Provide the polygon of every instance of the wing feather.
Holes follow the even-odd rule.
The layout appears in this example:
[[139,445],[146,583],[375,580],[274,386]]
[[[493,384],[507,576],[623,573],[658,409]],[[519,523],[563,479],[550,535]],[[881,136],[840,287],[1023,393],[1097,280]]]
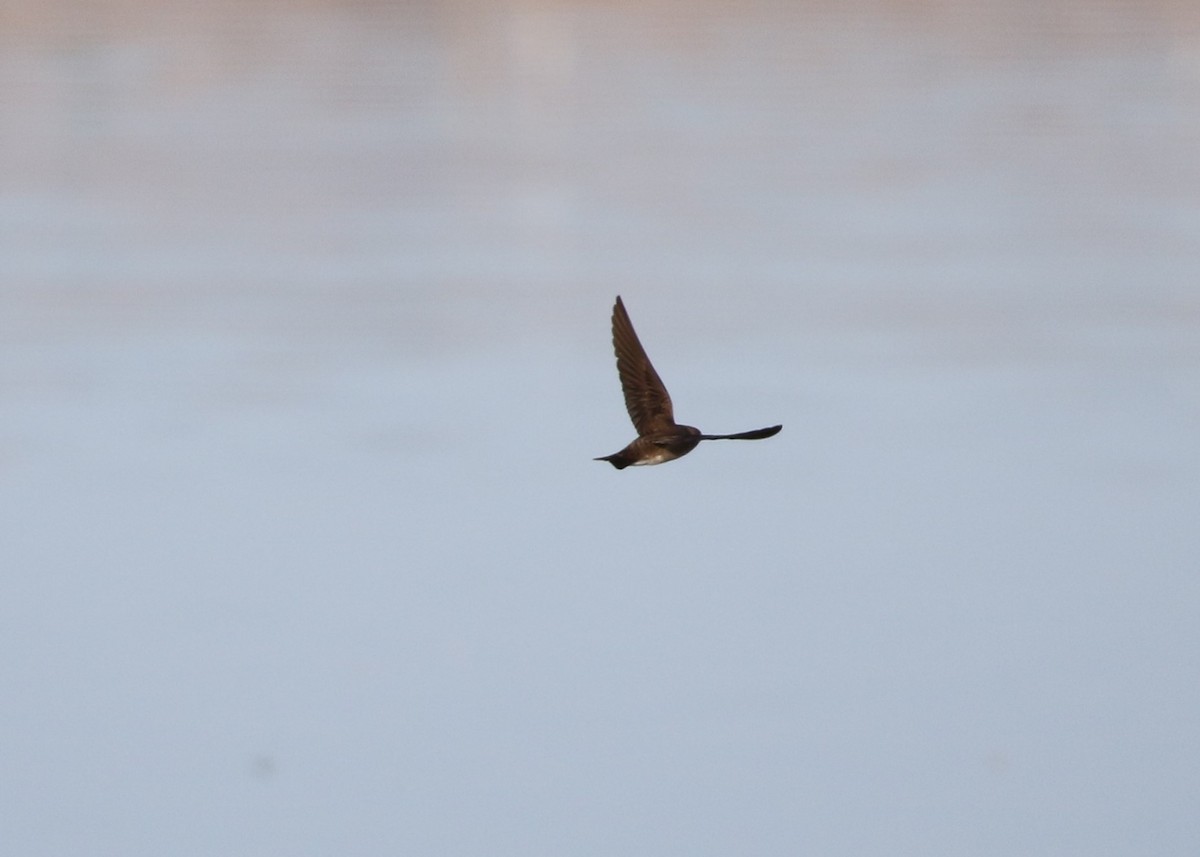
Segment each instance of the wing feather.
[[620,378],[628,413],[639,436],[655,434],[674,428],[673,407],[671,399],[638,338],[621,298],[618,296],[614,307],[612,320],[614,349]]

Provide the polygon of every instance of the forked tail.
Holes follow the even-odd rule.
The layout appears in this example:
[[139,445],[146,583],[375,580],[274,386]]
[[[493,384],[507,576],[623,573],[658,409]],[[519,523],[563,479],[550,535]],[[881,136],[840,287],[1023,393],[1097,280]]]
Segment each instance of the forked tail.
[[733,434],[719,435],[701,435],[699,439],[704,440],[732,439],[743,440],[752,440],[769,438],[779,433],[782,428],[782,424],[770,427],[756,430]]

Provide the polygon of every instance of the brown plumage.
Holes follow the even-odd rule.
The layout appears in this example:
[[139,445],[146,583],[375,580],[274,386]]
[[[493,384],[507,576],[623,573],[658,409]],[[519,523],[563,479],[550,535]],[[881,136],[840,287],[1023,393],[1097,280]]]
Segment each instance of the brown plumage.
[[613,341],[619,375],[628,413],[638,434],[636,439],[619,452],[595,459],[609,462],[619,470],[632,465],[651,465],[673,460],[687,454],[703,440],[731,439],[748,440],[771,437],[781,431],[782,425],[729,435],[704,435],[696,428],[675,423],[671,398],[640,342],[619,295],[614,306],[612,319]]

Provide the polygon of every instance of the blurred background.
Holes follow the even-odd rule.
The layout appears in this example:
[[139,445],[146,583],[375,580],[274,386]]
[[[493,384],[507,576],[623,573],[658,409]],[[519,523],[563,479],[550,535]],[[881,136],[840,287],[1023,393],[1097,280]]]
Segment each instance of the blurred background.
[[[996,0],[992,2],[317,2],[5,2],[0,11],[0,829],[8,854],[36,855],[1107,855],[1200,853],[1200,6],[1190,0]],[[608,316],[620,292],[684,422],[718,433],[783,422],[783,434],[758,444],[708,444],[672,465],[619,472],[594,460],[632,440],[613,363]]]

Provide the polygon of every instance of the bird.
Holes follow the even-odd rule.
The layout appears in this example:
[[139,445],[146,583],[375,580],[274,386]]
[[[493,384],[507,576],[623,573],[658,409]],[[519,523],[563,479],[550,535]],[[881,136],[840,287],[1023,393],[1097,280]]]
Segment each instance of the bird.
[[668,392],[648,357],[635,331],[622,299],[618,294],[612,316],[613,344],[626,407],[638,437],[619,452],[592,460],[610,462],[618,470],[631,466],[661,464],[681,457],[692,451],[701,441],[726,439],[753,440],[768,438],[780,433],[782,425],[733,434],[708,435],[691,426],[678,424],[674,421],[673,404]]

